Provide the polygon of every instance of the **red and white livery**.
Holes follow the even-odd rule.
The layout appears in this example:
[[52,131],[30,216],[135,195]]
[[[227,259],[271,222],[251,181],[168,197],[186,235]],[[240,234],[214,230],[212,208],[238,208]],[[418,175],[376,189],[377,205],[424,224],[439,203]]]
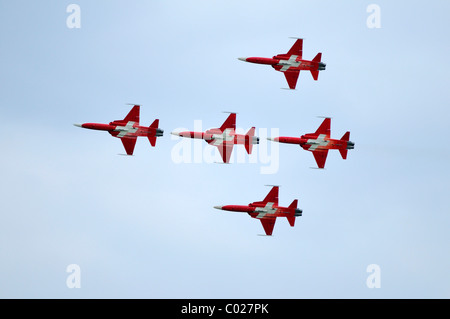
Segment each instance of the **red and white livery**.
[[163,136],[163,130],[159,128],[159,119],[156,119],[149,127],[139,126],[140,105],[134,105],[126,117],[122,120],[116,120],[107,124],[94,123],[74,124],[76,126],[89,129],[107,131],[114,137],[120,138],[126,151],[127,155],[133,155],[133,153],[138,136],[144,136],[148,138],[150,143],[153,147],[155,146],[157,137]]
[[298,144],[304,149],[312,152],[319,168],[323,169],[324,168],[329,149],[338,149],[343,159],[347,159],[347,153],[348,149],[354,149],[354,143],[349,140],[350,136],[350,132],[347,131],[340,140],[330,138],[330,131],[331,119],[326,117],[315,133],[310,133],[303,135],[299,138],[295,137],[282,137],[268,138],[268,139],[276,142],[292,144]]
[[202,139],[206,141],[209,144],[217,147],[224,163],[229,163],[230,158],[234,145],[237,144],[245,145],[245,148],[248,154],[252,153],[253,144],[259,144],[259,138],[255,136],[255,127],[250,128],[248,132],[244,135],[240,134],[236,134],[236,113],[231,113],[220,128],[215,128],[209,129],[204,132],[185,131],[181,132],[171,132],[171,134],[182,137]]
[[321,61],[322,53],[318,53],[312,60],[304,60],[302,56],[303,50],[303,39],[297,38],[296,42],[286,54],[279,54],[271,58],[255,57],[238,58],[239,60],[254,63],[271,65],[276,70],[284,73],[290,89],[295,89],[299,74],[301,70],[310,71],[314,80],[318,81],[319,71],[326,70],[326,64]]
[[214,206],[215,209],[237,212],[242,212],[247,213],[252,217],[260,220],[266,234],[271,237],[277,217],[286,217],[291,227],[293,227],[297,216],[302,216],[302,210],[297,208],[298,200],[296,199],[287,207],[283,207],[278,205],[279,186],[273,186],[267,196],[261,201],[254,202],[247,205],[234,205]]

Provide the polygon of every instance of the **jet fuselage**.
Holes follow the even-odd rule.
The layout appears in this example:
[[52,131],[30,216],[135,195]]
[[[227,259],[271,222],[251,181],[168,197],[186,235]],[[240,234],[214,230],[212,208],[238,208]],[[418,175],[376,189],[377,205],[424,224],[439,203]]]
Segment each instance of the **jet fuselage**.
[[300,145],[303,149],[311,151],[319,150],[340,149],[354,149],[354,143],[350,141],[346,141],[328,138],[327,138],[325,134],[321,134],[317,135],[313,134],[304,134],[300,138],[294,137],[277,137],[271,140],[278,142],[292,144],[296,144]]
[[270,214],[273,217],[286,217],[286,213],[291,213],[294,211],[295,216],[302,216],[302,210],[297,208],[291,208],[278,206],[273,203],[269,203],[265,204],[256,202],[257,203],[252,203],[248,205],[234,205],[214,206],[214,208],[222,210],[247,213],[253,217],[258,218],[258,215],[266,216],[266,214]]
[[239,58],[239,60],[252,63],[261,64],[271,65],[275,69],[279,71],[300,71],[304,70],[313,71],[320,71],[326,69],[326,64],[322,62],[317,62],[308,60],[304,60],[300,57],[296,55],[291,55],[281,54],[271,57],[273,58],[255,57]]
[[125,122],[123,121],[113,121],[108,124],[96,123],[92,123],[76,124],[76,126],[89,129],[105,131],[108,131],[112,136],[120,138],[126,136],[136,136],[134,137],[143,136],[147,136],[150,134],[157,137],[163,136],[163,130],[159,128],[155,128],[140,126],[136,123],[132,121]]
[[248,135],[236,134],[233,129],[226,129],[222,132],[218,129],[209,129],[204,132],[186,131],[181,132],[172,134],[182,137],[201,139],[205,140],[208,144],[219,145],[224,142],[228,144],[238,144],[245,145],[249,143],[254,144],[259,144],[259,138],[255,136],[251,136],[251,141],[248,139],[250,138]]

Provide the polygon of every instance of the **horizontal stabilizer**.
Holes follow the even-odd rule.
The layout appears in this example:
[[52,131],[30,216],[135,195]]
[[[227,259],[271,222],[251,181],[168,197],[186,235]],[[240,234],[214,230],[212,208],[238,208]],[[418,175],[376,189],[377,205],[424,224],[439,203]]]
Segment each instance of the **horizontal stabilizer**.
[[315,62],[321,62],[322,53],[318,53],[314,58],[312,61]]
[[153,145],[153,148],[156,144],[156,141],[157,137],[155,136],[148,136],[149,141],[152,147]]
[[339,151],[341,155],[344,160],[347,158],[347,154],[348,150],[346,149],[339,149]]
[[[341,141],[348,142],[349,142],[350,136],[350,132],[348,131],[342,136]],[[347,158],[347,154],[348,150],[346,149],[339,149],[341,155],[343,159],[345,159]]]
[[149,126],[150,129],[154,129],[156,130],[158,128],[159,124],[159,119],[155,119],[153,123]]
[[156,119],[149,127],[149,132],[147,136],[152,147],[153,145],[153,148],[156,144],[157,134],[159,123],[159,119]]
[[288,208],[292,209],[296,209],[298,204],[298,200],[296,198],[289,206]]
[[286,216],[289,223],[292,228],[295,224],[296,216],[295,214],[295,210],[297,209],[298,204],[298,200],[296,198],[289,206],[288,208],[293,210]]
[[287,216],[287,219],[291,227],[294,227],[296,218],[297,217],[293,214],[291,214]]
[[350,139],[350,132],[348,131],[342,136],[341,141],[349,141]]
[[252,152],[253,142],[253,138],[255,134],[255,127],[253,127],[246,133],[245,138],[245,148],[248,154],[251,154]]
[[[318,79],[319,74],[319,70],[312,70],[309,72],[311,72],[313,79],[317,81]],[[313,62],[320,63],[321,61],[322,53],[318,53],[314,58],[312,61]]]

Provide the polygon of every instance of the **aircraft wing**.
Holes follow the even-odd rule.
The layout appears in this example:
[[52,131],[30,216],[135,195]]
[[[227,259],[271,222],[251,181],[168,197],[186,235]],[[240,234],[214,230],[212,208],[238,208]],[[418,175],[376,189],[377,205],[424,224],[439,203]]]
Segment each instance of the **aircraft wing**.
[[329,118],[325,118],[323,122],[321,123],[320,127],[316,130],[315,134],[319,135],[321,134],[325,134],[329,139],[330,135],[331,119]]
[[273,231],[274,226],[276,221],[276,217],[264,217],[266,218],[261,218],[260,220],[266,234],[266,235],[271,236]]
[[288,71],[290,70],[283,72],[285,76],[288,83],[290,89],[294,89],[296,88],[296,84],[299,76],[300,71]]
[[264,204],[268,204],[266,203],[270,202],[274,203],[274,207],[278,205],[278,198],[279,190],[279,186],[273,186],[269,193],[267,194],[265,198],[262,202]]
[[133,107],[124,119],[125,122],[129,122],[130,121],[134,122],[139,125],[140,110],[140,106],[138,105],[134,105]]
[[236,113],[231,113],[225,121],[220,128],[220,131],[224,131],[227,129],[231,129],[234,131],[236,128]]
[[321,150],[317,151],[312,151],[313,154],[317,164],[319,168],[324,168],[328,152],[328,150]]
[[221,156],[224,163],[229,163],[229,161],[231,154],[232,153],[234,144],[223,142],[222,144],[216,145],[219,151]]
[[303,39],[297,39],[293,46],[290,49],[287,54],[290,55],[298,55],[301,59],[302,57],[302,51],[303,43]]
[[121,140],[124,147],[126,151],[127,155],[133,155],[133,153],[135,146],[137,138],[136,136],[131,136],[129,137],[122,137]]

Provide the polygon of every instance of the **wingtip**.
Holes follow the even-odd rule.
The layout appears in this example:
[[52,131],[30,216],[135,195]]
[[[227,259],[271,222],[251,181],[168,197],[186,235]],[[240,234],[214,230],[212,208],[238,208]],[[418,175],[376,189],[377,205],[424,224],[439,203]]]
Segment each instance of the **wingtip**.
[[328,116],[315,116],[318,118],[328,119],[332,119],[332,117]]

